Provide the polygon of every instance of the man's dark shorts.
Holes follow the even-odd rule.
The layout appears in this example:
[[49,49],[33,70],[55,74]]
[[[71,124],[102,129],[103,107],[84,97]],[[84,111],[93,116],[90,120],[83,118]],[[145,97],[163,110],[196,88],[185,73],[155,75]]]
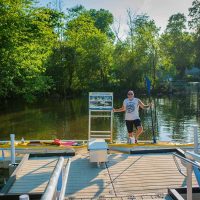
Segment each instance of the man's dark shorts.
[[129,133],[133,132],[133,124],[137,130],[137,127],[141,127],[141,120],[139,119],[135,119],[137,120],[126,120],[126,125],[128,132]]

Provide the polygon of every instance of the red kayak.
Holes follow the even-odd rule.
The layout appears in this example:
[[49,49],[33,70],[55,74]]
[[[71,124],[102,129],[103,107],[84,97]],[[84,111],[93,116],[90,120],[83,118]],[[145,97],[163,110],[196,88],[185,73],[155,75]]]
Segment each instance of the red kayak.
[[61,145],[64,146],[76,146],[77,144],[77,142],[73,141],[69,141],[63,142],[59,139],[54,139],[53,144],[61,146]]

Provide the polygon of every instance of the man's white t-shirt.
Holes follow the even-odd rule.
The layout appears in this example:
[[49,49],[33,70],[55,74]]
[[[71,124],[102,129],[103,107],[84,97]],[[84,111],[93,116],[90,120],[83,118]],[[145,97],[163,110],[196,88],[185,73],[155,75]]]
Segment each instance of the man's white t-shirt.
[[133,120],[140,119],[139,114],[139,99],[134,97],[134,98],[130,100],[131,99],[126,98],[123,103],[123,105],[126,111],[125,112],[125,120]]

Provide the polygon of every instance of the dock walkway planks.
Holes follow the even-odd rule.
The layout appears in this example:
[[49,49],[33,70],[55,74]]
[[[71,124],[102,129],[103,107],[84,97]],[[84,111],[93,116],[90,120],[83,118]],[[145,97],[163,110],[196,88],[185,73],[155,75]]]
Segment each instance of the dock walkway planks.
[[[16,179],[14,183],[10,189],[9,188],[8,194],[14,194],[18,193],[22,194],[39,193],[45,192],[44,191],[51,175],[55,167],[58,160],[58,157],[33,157],[26,160],[19,170],[16,175]],[[67,158],[66,161],[64,162],[67,162]]]
[[[66,199],[111,199],[115,200],[120,199],[122,200],[127,199],[170,199],[166,196],[168,188],[177,188],[186,186],[186,179],[178,171],[173,159],[172,154],[168,153],[169,154],[148,154],[144,155],[114,154],[109,154],[109,162],[98,168],[95,163],[90,163],[88,155],[78,155],[72,158],[71,166],[70,168],[66,193]],[[195,178],[193,178],[193,186],[197,185]],[[182,165],[182,170],[185,171],[185,169]]]

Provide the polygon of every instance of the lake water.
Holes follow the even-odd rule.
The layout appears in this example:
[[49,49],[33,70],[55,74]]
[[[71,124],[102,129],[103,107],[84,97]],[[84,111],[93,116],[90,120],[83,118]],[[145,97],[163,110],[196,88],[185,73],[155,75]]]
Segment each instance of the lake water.
[[5,183],[8,179],[9,177],[9,173],[8,169],[1,169],[0,167],[0,192],[1,190],[1,189]]
[[[88,134],[88,97],[83,98],[66,100],[42,100],[38,103],[34,104],[29,104],[13,101],[9,101],[5,103],[1,103],[0,110],[0,140],[9,140],[10,134],[14,133],[19,140],[23,137],[28,140],[30,139],[34,140],[43,139],[54,139],[56,138],[70,140],[87,140]],[[154,98],[154,104],[155,104],[153,116],[154,120],[156,136],[158,140],[163,141],[193,142],[193,125],[197,125],[200,133],[200,99],[197,84],[194,83],[189,86],[182,88],[179,93],[168,96],[162,96]],[[124,113],[114,113],[113,132],[113,136],[114,140],[122,141],[126,140],[127,133],[124,121]],[[140,110],[140,115],[144,128],[144,132],[139,139],[143,140],[152,140],[152,119],[150,110]],[[105,119],[98,119],[93,122],[93,128],[97,130],[103,130],[107,129],[109,125],[109,121]],[[114,99],[114,107],[117,108],[121,106],[124,98],[126,98],[126,94],[120,99],[116,97]],[[148,98],[140,96],[140,98],[144,103],[148,103]]]

